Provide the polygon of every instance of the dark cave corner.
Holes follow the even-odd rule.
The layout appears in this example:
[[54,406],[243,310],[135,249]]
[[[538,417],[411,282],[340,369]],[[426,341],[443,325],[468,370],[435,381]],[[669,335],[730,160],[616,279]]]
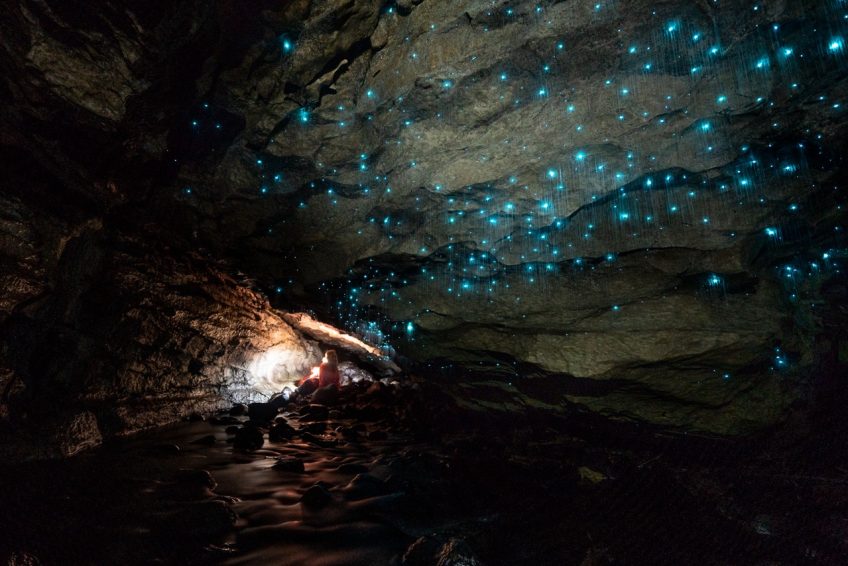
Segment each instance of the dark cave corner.
[[[840,0],[686,2],[682,1],[212,0],[181,2],[10,0],[0,19],[0,564],[391,564],[457,566],[504,564],[843,564],[848,551],[848,386],[848,296],[845,191],[848,126],[848,4]],[[340,383],[310,394],[293,392],[329,349],[338,351]]]

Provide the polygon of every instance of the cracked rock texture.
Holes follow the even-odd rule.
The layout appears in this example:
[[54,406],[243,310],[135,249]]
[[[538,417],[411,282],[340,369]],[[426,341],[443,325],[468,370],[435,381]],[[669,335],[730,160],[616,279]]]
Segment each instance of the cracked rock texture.
[[[308,306],[357,330],[375,323],[407,361],[424,371],[452,366],[512,380],[557,375],[550,401],[690,430],[737,434],[773,424],[804,394],[821,358],[836,354],[846,339],[838,324],[821,325],[822,283],[842,288],[841,276],[820,258],[845,246],[840,232],[845,121],[816,98],[841,99],[846,89],[845,60],[827,44],[840,32],[840,8],[824,2],[721,2],[598,2],[577,0],[557,2],[310,0],[188,3],[109,1],[100,10],[75,1],[24,0],[0,18],[4,160],[12,172],[3,193],[8,202],[50,198],[33,215],[11,205],[0,212],[3,241],[3,313],[16,313],[74,286],[80,268],[65,269],[61,258],[77,247],[81,265],[114,264],[95,276],[103,309],[124,288],[147,284],[145,302],[118,303],[110,320],[132,320],[139,329],[199,301],[211,306],[248,292],[199,274],[220,260],[219,272],[244,273],[280,307]],[[144,376],[150,394],[169,379],[159,374],[172,351],[215,349],[186,335],[177,342],[144,344],[122,354],[122,371]],[[77,383],[82,357],[71,353],[67,365],[46,372],[59,383]],[[172,257],[176,267],[137,267],[138,256]],[[189,317],[181,323],[206,338],[215,332]],[[147,248],[149,240],[179,242],[175,249]],[[215,382],[201,370],[193,379],[211,387]],[[82,244],[100,238],[106,224],[107,245]],[[11,392],[13,380],[5,369],[0,381]],[[75,308],[81,298],[68,298],[61,308]],[[194,316],[214,326],[202,308]],[[189,299],[174,290],[189,284]]]

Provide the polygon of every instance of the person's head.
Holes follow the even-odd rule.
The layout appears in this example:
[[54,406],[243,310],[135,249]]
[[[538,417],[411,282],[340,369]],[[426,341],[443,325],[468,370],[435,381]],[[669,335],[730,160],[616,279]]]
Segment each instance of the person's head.
[[336,351],[331,349],[326,351],[323,360],[323,362],[329,365],[334,368],[338,366],[338,359]]

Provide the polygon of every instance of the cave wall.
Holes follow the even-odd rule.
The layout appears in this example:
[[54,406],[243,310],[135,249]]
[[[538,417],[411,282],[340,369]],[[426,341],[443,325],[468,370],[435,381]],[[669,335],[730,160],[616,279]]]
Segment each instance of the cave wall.
[[[103,9],[72,3],[26,0],[3,16],[3,148],[32,156],[31,170],[47,171],[52,180],[36,193],[51,199],[61,193],[81,211],[48,210],[35,227],[9,223],[17,238],[7,254],[25,275],[8,280],[8,313],[45,291],[44,275],[61,263],[57,254],[37,260],[19,230],[48,235],[100,222],[109,227],[105,246],[84,244],[80,253],[109,254],[110,246],[139,245],[147,238],[180,241],[180,249],[162,252],[188,274],[213,257],[227,262],[217,270],[247,273],[277,306],[309,306],[396,349],[424,372],[452,367],[516,381],[529,373],[558,377],[563,389],[552,401],[677,427],[723,433],[747,432],[775,422],[806,393],[821,357],[840,351],[844,338],[822,322],[823,287],[841,288],[845,119],[840,115],[846,87],[845,6],[838,2],[741,2],[623,1],[503,2],[442,0],[137,3],[110,0]],[[131,284],[135,267],[106,274],[118,288]],[[149,294],[173,293],[173,285],[154,264],[160,286]],[[177,307],[165,300],[150,302],[153,319]],[[162,372],[163,362],[148,362],[144,372]]]
[[291,327],[246,280],[237,281],[212,261],[182,248],[175,242],[161,243],[152,232],[145,237],[131,237],[100,219],[90,219],[79,225],[51,226],[54,239],[46,239],[47,230],[37,224],[51,218],[42,210],[28,209],[22,201],[3,198],[2,253],[7,294],[0,310],[2,389],[0,404],[7,455],[19,458],[69,455],[104,438],[176,421],[193,413],[204,414],[242,402],[262,401],[318,364],[322,354],[318,344]]

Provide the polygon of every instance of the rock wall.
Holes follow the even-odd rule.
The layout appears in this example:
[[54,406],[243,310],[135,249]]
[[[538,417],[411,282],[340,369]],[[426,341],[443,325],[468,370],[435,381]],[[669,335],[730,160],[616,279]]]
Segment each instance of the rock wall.
[[[5,200],[3,255],[5,288],[19,291],[15,296],[7,295],[0,316],[0,357],[3,379],[3,416],[19,457],[69,455],[106,437],[129,432],[243,402],[259,401],[306,373],[321,360],[321,349],[286,323],[261,294],[250,289],[247,281],[237,282],[208,259],[177,246],[162,244],[152,234],[142,239],[132,238],[94,218],[52,240],[40,242],[31,237],[36,231],[29,219],[43,218],[43,211],[28,209],[19,201]],[[49,266],[40,271],[34,265]]]
[[[227,262],[221,271],[244,271],[280,306],[312,306],[326,316],[385,340],[427,372],[455,366],[519,381],[531,373],[558,376],[565,399],[608,414],[708,432],[741,433],[772,424],[803,397],[823,358],[841,350],[844,339],[821,315],[824,287],[842,288],[845,121],[841,114],[846,87],[845,6],[831,1],[695,2],[676,0],[509,2],[454,0],[147,3],[143,9],[123,0],[111,0],[96,10],[77,3],[26,0],[2,16],[2,146],[30,159],[53,178],[39,194],[61,194],[93,211],[66,222],[67,210],[50,213],[67,231],[94,216],[110,228],[106,247],[79,243],[84,264],[111,261],[111,246],[139,246],[149,237],[183,242],[177,253],[157,249],[193,278],[192,250]],[[33,255],[22,230],[61,230],[50,225],[25,228],[11,220],[8,257],[18,271],[2,304],[19,304],[44,292],[41,274],[62,257]],[[181,312],[181,283],[156,261],[149,295],[157,310]],[[120,270],[108,272],[106,292],[135,287],[148,277],[120,254]],[[136,312],[131,300],[109,319],[144,328],[165,324]],[[154,355],[125,372],[163,371],[169,362]],[[213,328],[196,329],[191,316],[177,323],[208,338]],[[237,302],[204,289],[196,300]],[[201,339],[184,360],[212,348]],[[132,383],[121,386],[152,392],[160,385]],[[149,346],[133,346],[132,356],[151,356]],[[77,308],[69,297],[54,312]],[[130,209],[146,220],[126,223]],[[167,343],[169,356],[186,343]]]

